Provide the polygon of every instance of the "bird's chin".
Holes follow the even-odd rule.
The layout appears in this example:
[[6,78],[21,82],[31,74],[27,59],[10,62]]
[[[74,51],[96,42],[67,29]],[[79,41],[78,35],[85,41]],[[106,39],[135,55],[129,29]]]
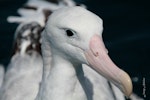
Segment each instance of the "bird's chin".
[[89,46],[89,50],[85,51],[85,56],[89,64],[89,66],[90,66],[96,71],[110,81],[114,84],[128,97],[132,92],[132,83],[130,78],[128,74],[122,70],[117,67],[112,61],[109,57],[107,53],[106,49],[102,40],[102,38],[96,35],[91,38]]

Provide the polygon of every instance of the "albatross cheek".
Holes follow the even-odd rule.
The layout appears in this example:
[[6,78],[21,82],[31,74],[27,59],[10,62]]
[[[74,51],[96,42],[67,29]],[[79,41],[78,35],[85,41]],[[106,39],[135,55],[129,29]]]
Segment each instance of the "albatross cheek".
[[111,60],[107,54],[107,49],[106,49],[102,40],[102,38],[97,35],[95,35],[91,38],[89,46],[89,50],[85,51],[85,55],[88,62],[91,67],[100,74],[116,85],[126,96],[130,96],[130,95],[132,92],[132,83],[130,78],[128,74],[122,70],[117,67]]

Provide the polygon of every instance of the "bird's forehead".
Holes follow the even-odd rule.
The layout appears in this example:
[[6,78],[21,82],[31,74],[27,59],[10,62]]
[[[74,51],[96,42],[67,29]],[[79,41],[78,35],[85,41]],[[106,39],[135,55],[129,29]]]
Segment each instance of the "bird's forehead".
[[53,15],[54,18],[53,21],[55,20],[55,22],[61,26],[62,24],[62,26],[71,27],[79,29],[83,28],[82,29],[92,28],[90,29],[94,28],[98,28],[102,27],[102,20],[96,15],[89,11],[84,8],[78,7],[67,7],[69,8],[64,8],[57,11]]

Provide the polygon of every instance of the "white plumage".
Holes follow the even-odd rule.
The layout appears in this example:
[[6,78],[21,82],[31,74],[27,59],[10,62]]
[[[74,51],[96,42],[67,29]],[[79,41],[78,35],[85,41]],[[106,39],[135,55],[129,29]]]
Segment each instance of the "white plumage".
[[39,87],[42,76],[42,59],[40,55],[38,53],[34,52],[33,52],[31,56],[29,55],[23,55],[23,56],[19,54],[19,53],[13,56],[7,70],[6,75],[5,75],[3,84],[0,91],[0,100],[34,100],[38,92]]

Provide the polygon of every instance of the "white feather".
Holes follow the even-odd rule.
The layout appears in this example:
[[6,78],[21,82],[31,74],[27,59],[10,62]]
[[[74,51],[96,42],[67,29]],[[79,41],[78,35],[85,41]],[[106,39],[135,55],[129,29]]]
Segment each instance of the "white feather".
[[32,56],[27,55],[23,55],[17,54],[13,56],[6,72],[6,75],[5,75],[3,84],[0,90],[0,100],[34,100],[38,92],[38,91],[42,76],[42,59],[40,55],[39,55],[35,52],[33,52]]

